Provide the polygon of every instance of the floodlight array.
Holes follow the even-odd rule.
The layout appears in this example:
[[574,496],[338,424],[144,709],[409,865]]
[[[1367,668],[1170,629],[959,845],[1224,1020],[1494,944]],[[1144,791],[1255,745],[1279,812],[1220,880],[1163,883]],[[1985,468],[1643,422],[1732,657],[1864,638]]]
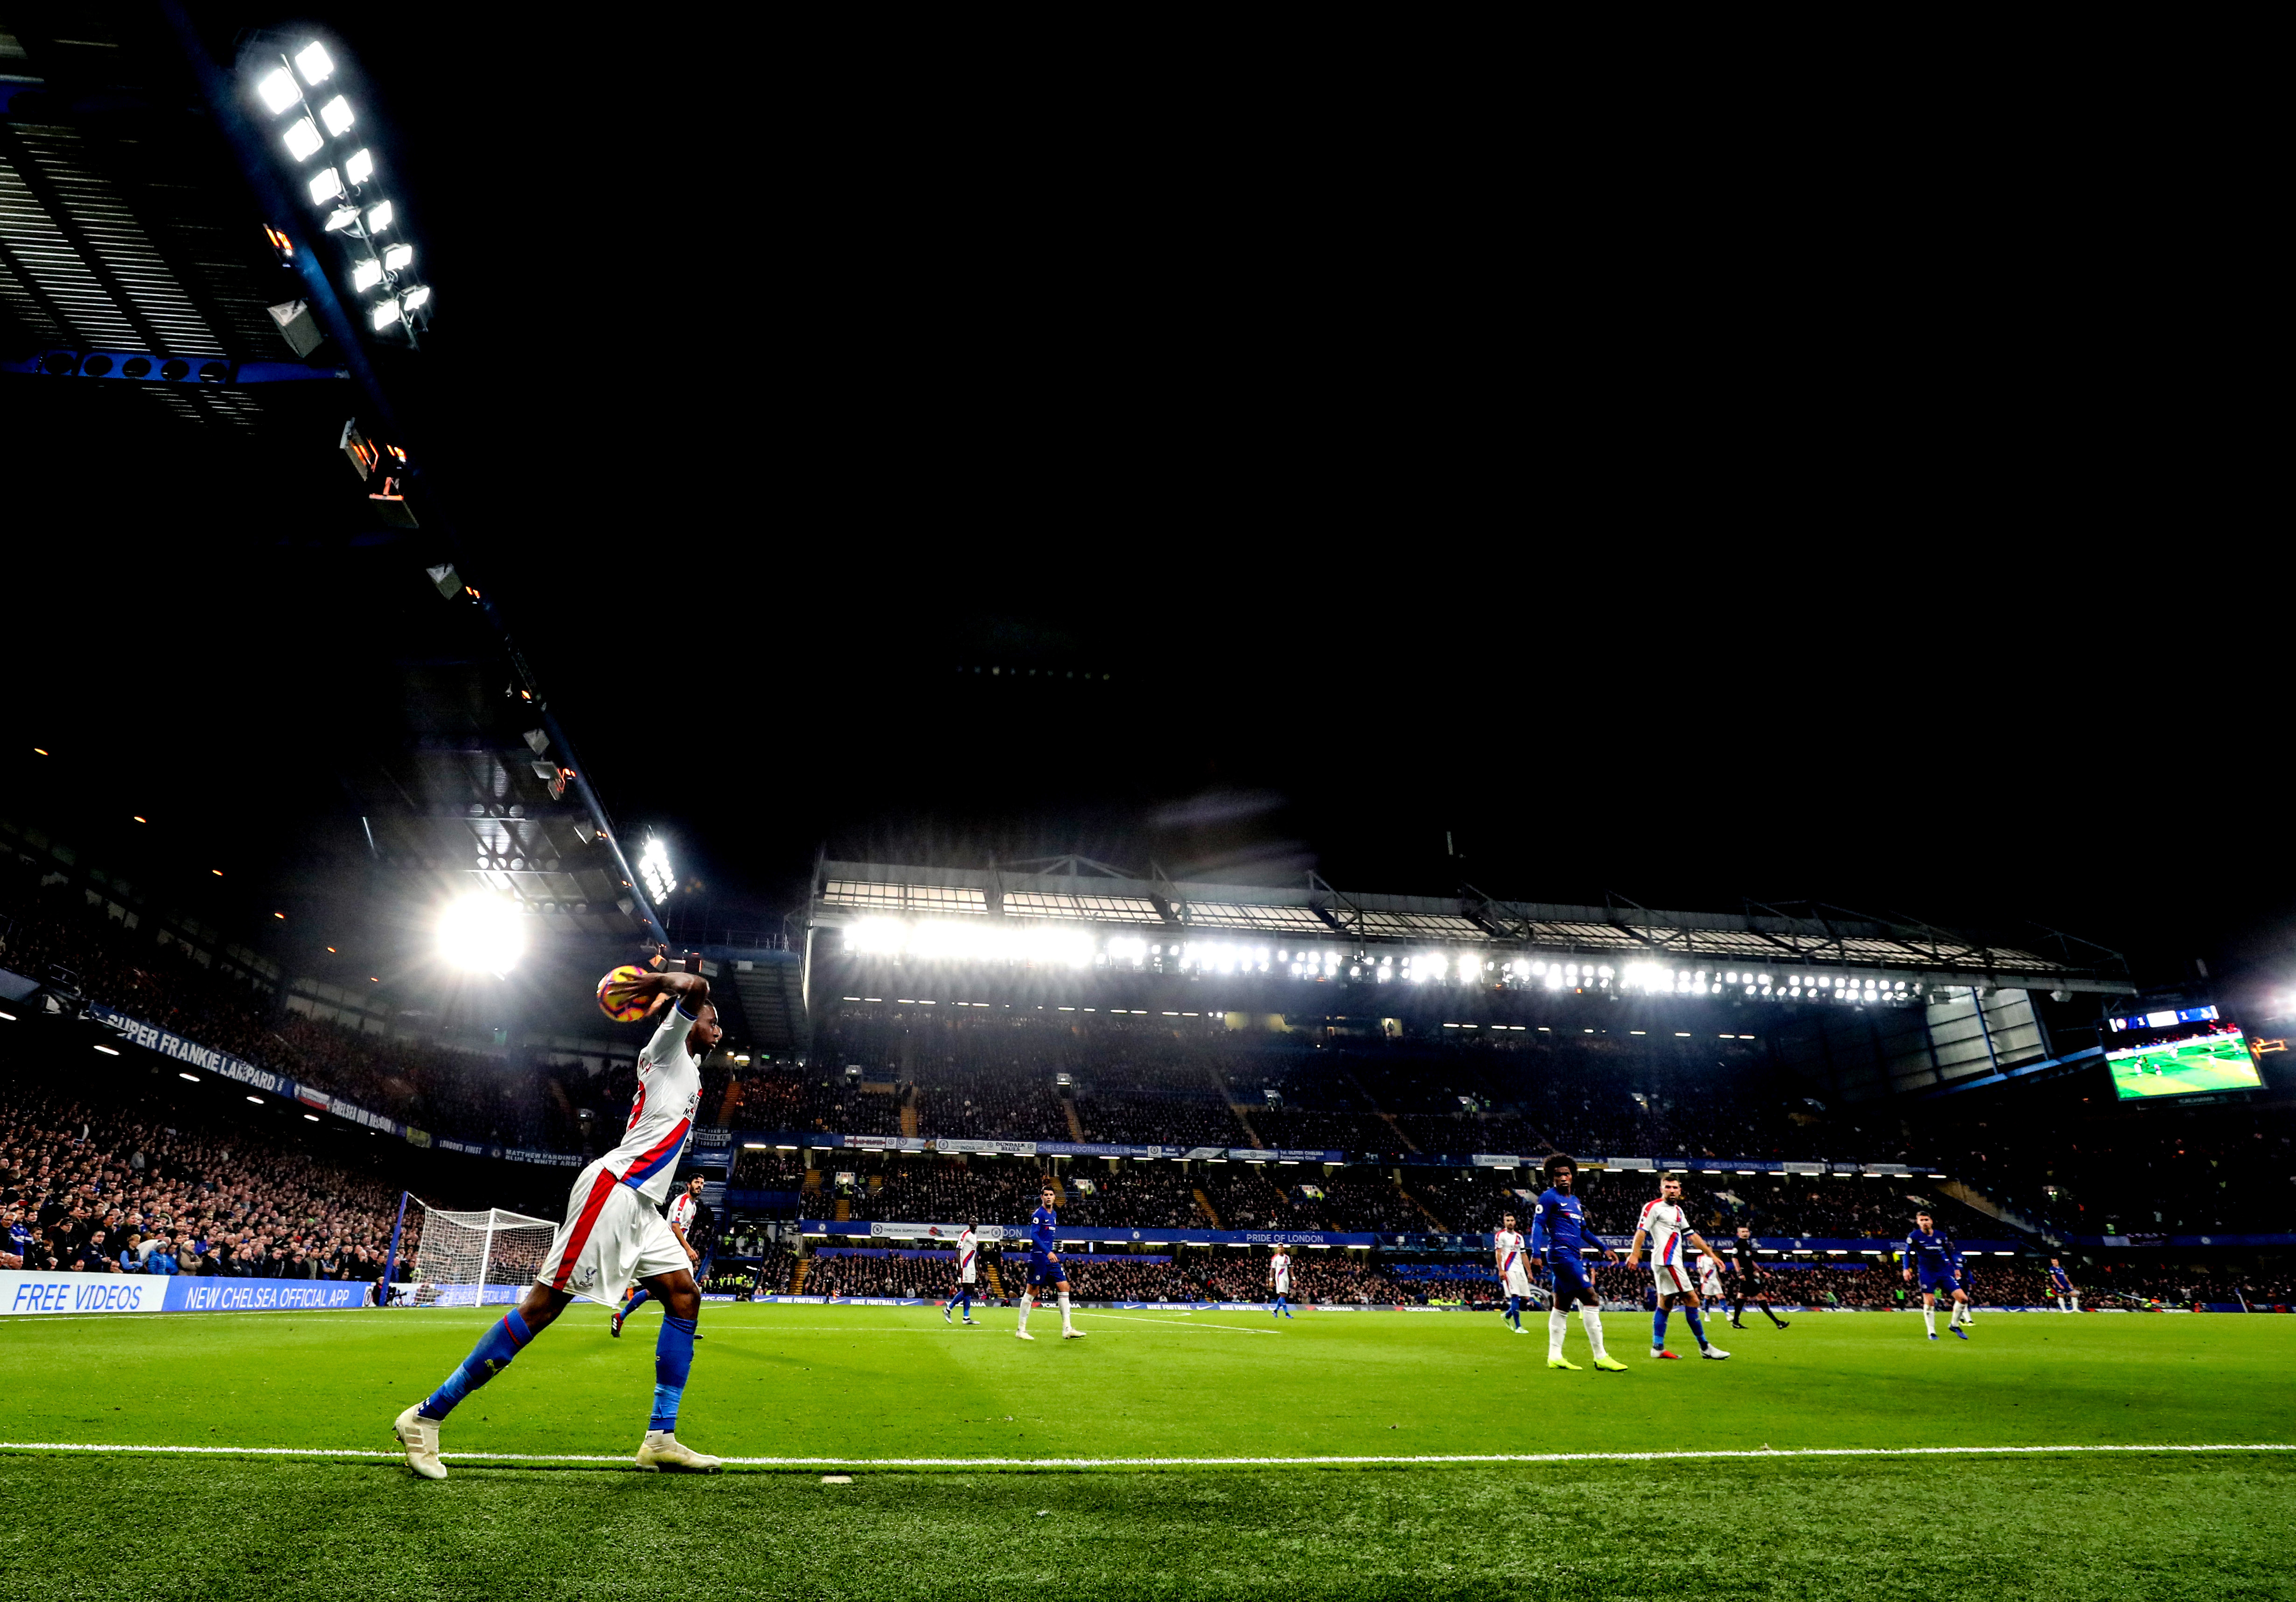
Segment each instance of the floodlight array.
[[1358,982],[1552,993],[1832,1002],[1864,1005],[1904,1004],[1924,999],[1922,982],[1842,972],[1693,969],[1646,962],[1613,965],[1483,950],[1373,949],[1339,944],[1282,945],[1231,940],[1159,941],[1132,932],[1095,935],[1072,925],[1013,921],[996,923],[871,916],[845,926],[844,949],[855,955],[914,962],[1021,963],[1194,978],[1260,975],[1311,982]]
[[915,961],[986,962],[1080,969],[1092,965],[1095,957],[1093,935],[1078,929],[1027,924],[987,926],[944,920],[908,920],[873,916],[848,925],[844,932],[847,949],[857,954]]
[[638,863],[638,872],[650,899],[658,905],[668,898],[676,888],[676,879],[664,842],[657,836],[650,838]]
[[345,242],[350,287],[375,333],[403,328],[411,340],[426,323],[430,290],[413,279],[414,247],[399,240],[380,248],[375,239],[394,225],[393,202],[377,193],[376,157],[364,144],[330,154],[331,148],[347,144],[358,125],[358,115],[346,94],[337,92],[315,109],[308,96],[333,76],[336,67],[324,45],[311,41],[291,54],[264,55],[253,65],[254,96],[276,124],[279,142],[315,208],[324,209],[323,233],[340,235]]

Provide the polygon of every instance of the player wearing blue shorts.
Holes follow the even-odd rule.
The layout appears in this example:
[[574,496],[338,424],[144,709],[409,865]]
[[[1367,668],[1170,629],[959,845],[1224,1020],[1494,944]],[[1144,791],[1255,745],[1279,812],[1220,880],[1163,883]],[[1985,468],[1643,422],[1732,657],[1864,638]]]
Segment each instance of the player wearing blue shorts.
[[2054,1258],[2050,1260],[2048,1274],[2052,1293],[2057,1302],[2060,1310],[2065,1312],[2079,1312],[2079,1291],[2071,1284],[2065,1269],[2062,1267],[2060,1260]]
[[1948,1235],[1935,1228],[1930,1213],[1917,1212],[1915,1227],[1905,1241],[1903,1278],[1911,1284],[1918,1272],[1925,1325],[1930,1341],[1938,1339],[1933,1311],[1939,1290],[1949,1292],[1953,1307],[1948,1327],[1959,1339],[1969,1339],[1964,1326],[1968,1304],[1956,1266],[1959,1254]]
[[1534,1272],[1541,1270],[1551,1257],[1553,1297],[1549,1312],[1550,1368],[1578,1369],[1562,1356],[1570,1305],[1577,1302],[1593,1355],[1594,1367],[1599,1370],[1624,1371],[1628,1366],[1607,1356],[1600,1318],[1600,1298],[1593,1287],[1581,1253],[1589,1247],[1602,1251],[1608,1261],[1618,1261],[1617,1253],[1593,1235],[1586,1226],[1583,1203],[1572,1194],[1577,1165],[1571,1158],[1556,1153],[1544,1165],[1548,1187],[1537,1201],[1529,1244],[1530,1265]]
[[1029,1281],[1020,1304],[1018,1339],[1033,1340],[1026,1327],[1036,1299],[1036,1286],[1050,1286],[1056,1289],[1064,1339],[1081,1338],[1082,1333],[1072,1327],[1070,1295],[1070,1286],[1058,1253],[1056,1203],[1058,1194],[1049,1182],[1041,1188],[1040,1205],[1032,1216],[1032,1241],[1029,1269]]

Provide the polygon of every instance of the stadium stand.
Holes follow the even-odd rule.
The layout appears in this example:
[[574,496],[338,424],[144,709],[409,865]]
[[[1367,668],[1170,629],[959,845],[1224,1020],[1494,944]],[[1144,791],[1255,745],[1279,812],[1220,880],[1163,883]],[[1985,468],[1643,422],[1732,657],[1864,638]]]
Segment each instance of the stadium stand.
[[[11,1243],[5,1254],[36,1269],[362,1281],[381,1277],[399,1202],[399,1187],[385,1176],[382,1158],[355,1167],[320,1157],[258,1129],[193,1127],[180,1110],[129,1084],[106,1084],[101,1104],[50,1093],[11,1073],[0,1113],[0,1197],[11,1234],[20,1226],[30,1239]],[[419,1237],[419,1220],[413,1220],[399,1250],[410,1258]]]

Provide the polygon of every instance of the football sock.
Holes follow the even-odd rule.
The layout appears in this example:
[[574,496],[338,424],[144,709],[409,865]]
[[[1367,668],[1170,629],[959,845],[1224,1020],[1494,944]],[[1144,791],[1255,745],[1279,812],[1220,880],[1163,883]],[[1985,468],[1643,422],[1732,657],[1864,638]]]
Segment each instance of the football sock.
[[434,1420],[444,1420],[470,1392],[482,1386],[504,1368],[531,1338],[531,1333],[519,1311],[514,1309],[488,1330],[459,1366],[422,1405],[418,1416]]
[[1550,1360],[1562,1357],[1564,1339],[1568,1327],[1568,1315],[1564,1309],[1558,1305],[1551,1309],[1549,1319]]
[[1936,1335],[1935,1319],[1933,1308],[1925,1307],[1923,1311],[1927,1332],[1932,1337]]
[[1595,1358],[1600,1359],[1606,1356],[1599,1310],[1595,1306],[1581,1304],[1580,1316]]
[[1774,1324],[1781,1327],[1784,1327],[1784,1321],[1780,1319],[1774,1308],[1766,1299],[1760,1304],[1763,1311]]
[[657,1345],[655,1393],[648,1429],[674,1433],[682,1393],[687,1382],[692,1363],[697,1320],[665,1314]]
[[1064,1331],[1072,1327],[1070,1310],[1070,1293],[1064,1291],[1057,1292],[1058,1305],[1061,1314],[1062,1327]]
[[964,1317],[969,1319],[972,1297],[969,1286],[960,1289],[957,1298]]
[[1510,1294],[1507,1302],[1506,1319],[1514,1327],[1521,1328],[1521,1298]]
[[1663,1349],[1670,1310],[1661,1305],[1652,1315],[1653,1332],[1652,1344],[1654,1351]]
[[619,1310],[626,1320],[642,1303],[650,1299],[650,1293],[644,1286],[637,1286],[633,1287]]
[[1702,1351],[1710,1344],[1704,1331],[1700,1310],[1695,1307],[1685,1308],[1685,1317]]
[[1025,1290],[1020,1303],[1018,1327],[1022,1331],[1026,1330],[1029,1315],[1034,1305],[1033,1292]]
[[2070,1310],[2077,1313],[2079,1310],[2079,1295],[2076,1293],[2070,1297]]

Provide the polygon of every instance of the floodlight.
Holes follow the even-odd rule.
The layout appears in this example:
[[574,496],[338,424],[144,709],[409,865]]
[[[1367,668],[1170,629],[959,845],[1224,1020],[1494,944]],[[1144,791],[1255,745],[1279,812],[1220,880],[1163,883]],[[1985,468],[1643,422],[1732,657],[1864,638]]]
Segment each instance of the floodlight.
[[430,296],[430,291],[427,285],[415,285],[406,290],[400,298],[404,308],[408,311],[417,310],[426,304]]
[[339,94],[320,109],[319,115],[330,135],[340,136],[353,126],[354,117],[347,99]]
[[343,206],[338,208],[329,215],[324,226],[324,232],[335,232],[346,230],[358,221],[359,212],[356,207]]
[[402,315],[400,307],[396,300],[386,300],[373,308],[372,316],[373,328],[377,332],[381,332],[399,322]]
[[363,147],[351,155],[344,164],[345,175],[352,185],[363,185],[371,177],[373,170],[373,162],[370,152]]
[[414,258],[414,247],[410,244],[402,242],[390,245],[384,251],[382,261],[385,267],[393,271],[404,269],[410,265]]
[[324,141],[309,118],[304,117],[296,119],[287,129],[283,136],[283,141],[291,157],[299,162],[316,153],[323,147]]
[[351,280],[354,292],[365,292],[381,282],[384,272],[381,265],[371,259],[357,262],[352,268]]
[[291,72],[282,68],[266,76],[257,85],[258,93],[268,110],[275,115],[284,112],[300,99],[300,92]]
[[513,902],[488,893],[473,893],[450,903],[442,913],[439,926],[439,953],[448,965],[466,970],[503,974],[515,965],[523,952],[526,937],[524,924]]
[[665,844],[658,836],[650,840],[638,865],[640,873],[651,898],[658,902],[667,899],[674,891],[676,881]]
[[322,204],[342,194],[345,191],[341,177],[336,168],[330,167],[314,177],[309,182],[309,193],[314,204]]
[[378,234],[390,227],[393,217],[392,203],[386,200],[369,209],[366,217],[367,231],[371,234]]
[[302,73],[305,81],[315,86],[326,78],[332,71],[332,60],[320,44],[312,42],[295,56],[296,64]]

